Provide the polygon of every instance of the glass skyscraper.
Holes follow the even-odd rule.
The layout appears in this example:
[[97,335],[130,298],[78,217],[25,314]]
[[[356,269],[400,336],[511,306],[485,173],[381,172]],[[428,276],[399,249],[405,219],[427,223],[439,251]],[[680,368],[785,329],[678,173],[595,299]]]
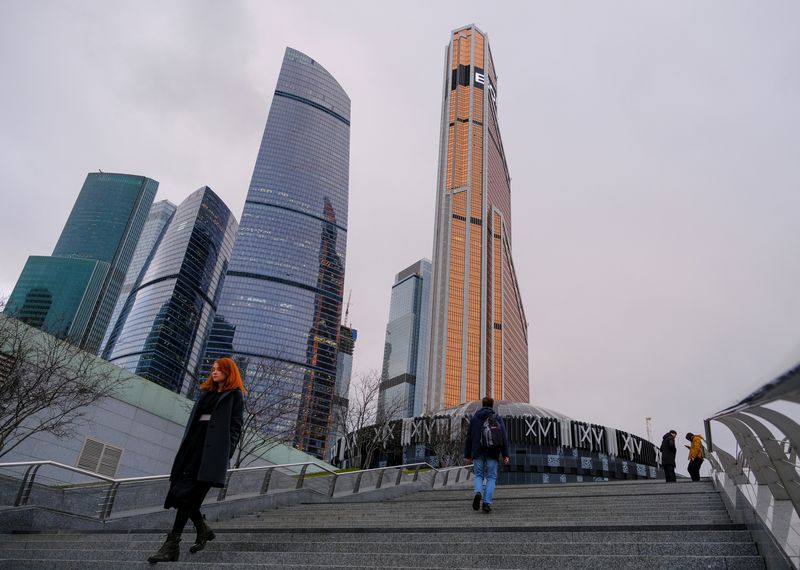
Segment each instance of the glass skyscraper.
[[5,308],[5,312],[32,326],[42,329],[57,337],[78,345],[83,337],[109,268],[109,264],[98,260],[59,258],[47,256],[30,256],[27,261]]
[[[230,210],[210,188],[204,187],[194,192],[179,205],[135,287],[130,293],[109,338],[104,357],[114,363],[156,383],[186,395],[197,385],[202,352],[216,312],[219,295],[228,265],[238,224]],[[156,224],[150,228],[156,232]]]
[[512,259],[511,206],[510,180],[498,124],[498,82],[487,35],[473,25],[453,31],[446,52],[434,245],[431,350],[427,411],[432,412],[489,395],[495,398],[520,402],[529,402],[527,324]]
[[7,304],[6,311],[13,316],[24,316],[25,321],[32,324],[37,323],[46,331],[68,340],[89,352],[98,353],[132,257],[159,183],[143,176],[97,172],[88,174],[51,257],[34,256],[29,259]]
[[132,290],[139,285],[143,270],[147,267],[177,207],[166,199],[153,204],[150,210],[127,272],[104,338],[102,353],[104,358],[108,358],[107,352],[108,340]]
[[258,154],[208,350],[206,364],[220,356],[234,355],[243,370],[248,389],[258,390],[260,371],[276,369],[269,362],[280,362],[282,398],[291,397],[297,410],[295,447],[323,458],[331,425],[343,291],[348,204],[350,125],[350,99],[340,85],[319,63],[297,50],[287,48]]
[[338,347],[336,381],[333,400],[333,428],[331,432],[331,441],[335,441],[346,434],[345,420],[349,404],[349,391],[352,374],[353,356],[357,334],[357,330],[341,324]]
[[431,272],[431,262],[425,258],[398,273],[392,288],[379,395],[379,409],[391,419],[414,417],[424,414],[424,400],[427,390],[429,337],[429,323]]

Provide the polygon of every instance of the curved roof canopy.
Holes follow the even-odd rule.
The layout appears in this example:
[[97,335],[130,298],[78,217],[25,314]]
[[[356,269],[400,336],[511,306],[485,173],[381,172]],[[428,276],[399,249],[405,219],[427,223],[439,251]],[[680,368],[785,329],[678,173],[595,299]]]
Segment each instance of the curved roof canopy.
[[[564,420],[571,420],[572,418],[558,412],[545,408],[526,403],[515,402],[504,400],[495,400],[494,409],[501,416],[532,416],[552,418]],[[481,400],[476,400],[461,404],[455,407],[445,409],[438,412],[434,415],[447,415],[449,416],[458,415],[470,417],[476,413],[482,406]]]

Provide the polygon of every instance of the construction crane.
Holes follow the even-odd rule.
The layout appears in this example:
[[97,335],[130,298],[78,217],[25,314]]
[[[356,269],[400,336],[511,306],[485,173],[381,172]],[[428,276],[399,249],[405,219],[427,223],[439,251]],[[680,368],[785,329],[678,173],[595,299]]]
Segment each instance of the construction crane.
[[346,308],[343,320],[344,322],[344,326],[350,328],[349,319],[349,311],[351,303],[352,289],[351,289],[348,294],[348,298],[346,306]]

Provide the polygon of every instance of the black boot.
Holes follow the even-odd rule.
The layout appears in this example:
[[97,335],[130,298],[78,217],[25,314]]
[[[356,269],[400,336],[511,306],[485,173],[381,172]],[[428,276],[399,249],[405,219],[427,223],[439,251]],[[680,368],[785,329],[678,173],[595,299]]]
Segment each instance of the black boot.
[[181,540],[181,535],[176,533],[169,533],[166,540],[156,553],[148,558],[148,563],[167,562],[178,561],[180,552],[179,544]]
[[205,547],[207,541],[211,541],[215,539],[215,534],[211,528],[207,524],[204,518],[201,520],[199,525],[195,524],[197,533],[196,537],[195,544],[190,547],[190,552],[195,553],[201,550]]

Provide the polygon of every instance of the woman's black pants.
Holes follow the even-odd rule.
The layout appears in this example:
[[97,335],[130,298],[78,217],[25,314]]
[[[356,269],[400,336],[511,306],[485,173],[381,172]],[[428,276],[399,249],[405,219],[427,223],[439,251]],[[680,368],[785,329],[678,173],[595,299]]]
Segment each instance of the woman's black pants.
[[663,468],[665,475],[666,482],[676,482],[675,465],[663,465]]
[[176,513],[174,524],[171,532],[175,534],[181,534],[188,520],[191,519],[196,528],[200,528],[203,522],[203,519],[199,509],[179,508]]

